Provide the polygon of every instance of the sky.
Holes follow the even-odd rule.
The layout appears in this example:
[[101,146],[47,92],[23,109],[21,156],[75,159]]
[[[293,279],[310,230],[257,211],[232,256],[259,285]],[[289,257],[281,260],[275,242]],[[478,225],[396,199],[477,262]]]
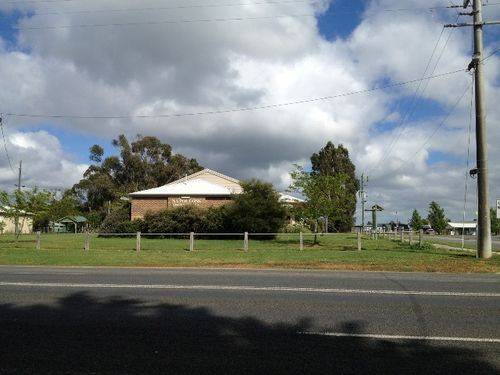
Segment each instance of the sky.
[[[100,0],[4,0],[0,4],[0,111],[3,115],[5,143],[0,143],[0,189],[12,189],[16,182],[17,164],[23,160],[23,185],[51,189],[66,189],[79,180],[88,165],[88,148],[96,142],[105,147],[107,154],[113,154],[112,139],[123,133],[132,139],[138,134],[156,136],[173,146],[174,151],[196,158],[204,166],[240,179],[259,178],[273,183],[278,190],[285,190],[290,182],[289,174],[295,163],[308,167],[310,156],[330,141],[348,147],[358,175],[368,176],[367,193],[368,205],[376,203],[384,207],[380,220],[407,220],[414,208],[425,215],[430,201],[440,202],[451,220],[460,220],[463,214],[467,154],[469,149],[469,170],[475,166],[475,140],[473,131],[468,146],[471,103],[471,76],[464,69],[470,61],[472,40],[470,28],[443,28],[443,24],[456,22],[458,10],[442,8],[453,2],[445,0]],[[500,195],[500,120],[500,54],[492,54],[484,63],[486,82],[491,205]],[[485,56],[500,48],[500,26],[486,26],[485,31]],[[466,219],[473,220],[476,214],[476,181],[468,178]],[[500,19],[500,5],[488,0],[484,9],[484,20]],[[460,22],[469,22],[468,16],[461,16]]]

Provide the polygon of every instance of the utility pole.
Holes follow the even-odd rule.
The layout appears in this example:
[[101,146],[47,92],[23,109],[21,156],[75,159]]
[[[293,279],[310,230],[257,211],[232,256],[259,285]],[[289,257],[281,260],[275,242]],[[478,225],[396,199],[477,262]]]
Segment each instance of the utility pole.
[[[498,24],[498,21],[483,22],[482,15],[482,0],[472,0],[472,12],[468,13],[459,13],[463,15],[473,16],[473,24],[465,23],[446,25],[444,27],[473,27],[474,39],[474,52],[472,60],[468,67],[468,70],[474,69],[475,81],[476,134],[477,183],[478,203],[477,258],[487,259],[492,257],[491,229],[489,199],[488,174],[487,151],[487,133],[485,117],[485,100],[483,69],[483,25],[489,25]],[[464,0],[463,4],[463,8],[468,8],[470,4],[471,0]]]
[[[22,184],[21,186],[22,174],[22,159],[19,164],[18,175],[17,191],[20,192],[21,190]],[[15,226],[15,231],[16,237],[19,233],[19,213],[20,215],[19,209],[17,204],[16,202],[16,207]]]
[[364,174],[361,175],[360,187],[359,196],[361,199],[361,213],[362,227],[362,231],[364,231],[365,225],[365,205],[366,201],[365,186],[365,182],[368,182],[368,177],[365,178]]

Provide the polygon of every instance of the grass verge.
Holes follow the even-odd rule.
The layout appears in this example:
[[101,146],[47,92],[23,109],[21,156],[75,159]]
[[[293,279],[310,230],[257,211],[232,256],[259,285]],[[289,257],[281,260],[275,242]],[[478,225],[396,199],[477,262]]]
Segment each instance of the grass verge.
[[319,237],[319,243],[314,245],[312,236],[305,237],[304,250],[299,250],[298,235],[282,235],[274,240],[263,240],[250,237],[249,252],[243,252],[243,241],[238,239],[196,239],[195,244],[195,251],[189,252],[187,238],[168,239],[164,238],[142,238],[140,253],[135,252],[135,237],[114,238],[100,238],[93,236],[90,243],[90,251],[84,253],[83,248],[84,239],[83,235],[66,234],[64,235],[42,235],[40,251],[35,250],[35,236],[22,236],[17,242],[12,236],[0,235],[0,264],[7,265],[101,266],[192,267],[293,268],[347,270],[444,272],[484,272],[495,273],[500,272],[500,257],[496,256],[486,261],[477,259],[469,252],[433,248],[427,245],[421,246],[404,244],[386,239],[373,240],[363,238],[363,251],[356,251],[357,245],[356,236],[352,234],[342,234]]

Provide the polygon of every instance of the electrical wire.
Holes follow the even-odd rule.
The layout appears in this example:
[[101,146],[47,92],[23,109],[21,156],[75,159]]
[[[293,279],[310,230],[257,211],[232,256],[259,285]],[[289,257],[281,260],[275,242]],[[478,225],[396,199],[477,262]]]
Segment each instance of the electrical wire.
[[111,23],[88,23],[64,25],[48,26],[13,27],[14,29],[24,31],[56,30],[59,29],[72,29],[76,28],[87,29],[96,28],[96,29],[112,27],[130,27],[147,25],[149,26],[170,24],[171,25],[189,23],[209,23],[232,22],[247,21],[266,20],[270,20],[284,18],[300,18],[315,17],[318,15],[309,13],[307,14],[286,14],[265,16],[243,17],[211,18],[186,19],[172,20],[146,21],[121,22]]
[[[398,131],[395,138],[393,138],[383,158],[372,168],[366,173],[368,174],[374,170],[376,170],[382,166],[384,162],[388,159],[404,132],[408,126],[407,120],[412,116],[418,106],[418,97],[423,95],[428,86],[429,80],[426,81],[420,81],[410,101],[410,104],[407,110],[403,116],[400,122],[396,127]],[[426,66],[422,76],[425,76],[439,45],[442,36],[444,32],[444,27],[443,27]],[[431,75],[433,75],[442,57],[452,35],[451,29],[444,44],[431,72]],[[419,95],[422,82],[425,83]],[[460,14],[458,14],[455,23],[460,18]]]
[[482,62],[488,59],[500,51],[500,48],[498,48],[496,49],[489,54],[484,58],[480,61]]
[[[400,162],[400,166],[394,170],[390,172],[391,175],[398,172],[408,163],[424,149],[427,145],[434,137],[440,129],[444,126],[448,119],[458,106],[470,88],[471,84],[469,84],[450,109],[443,118],[443,120],[435,126],[432,132],[422,145],[418,148],[416,152],[414,153],[408,158]],[[372,181],[387,177],[390,174],[385,174],[378,177],[371,179]]]
[[120,12],[136,12],[165,10],[188,9],[197,9],[227,7],[252,6],[255,5],[274,5],[289,4],[312,3],[311,0],[288,0],[284,1],[273,1],[257,2],[235,3],[205,4],[197,4],[173,6],[148,7],[134,8],[123,8],[101,9],[90,9],[84,10],[62,11],[36,12],[33,14],[36,16],[56,15],[77,14],[107,13]]
[[474,77],[472,74],[471,91],[470,97],[469,116],[469,122],[467,131],[466,142],[466,150],[467,148],[466,157],[465,177],[464,188],[464,199],[463,214],[462,237],[462,249],[463,251],[465,240],[464,234],[465,232],[465,222],[467,205],[468,185],[469,170],[470,156],[471,136],[472,130],[472,115],[474,91]]
[[4,122],[6,122],[6,116],[5,118],[3,114],[0,114],[0,128],[3,141],[4,148],[8,162],[10,168],[13,173],[15,173],[11,160],[8,149],[7,144],[4,128]]
[[[289,14],[262,16],[246,17],[207,18],[169,20],[149,21],[118,22],[98,23],[87,23],[63,25],[51,25],[29,26],[16,27],[13,29],[25,31],[48,30],[82,28],[94,28],[119,27],[134,26],[171,24],[196,23],[231,22],[244,21],[267,20],[274,19],[287,18],[317,17],[318,13],[309,13],[307,14]],[[386,12],[417,11],[439,9],[439,7],[431,7],[429,8],[395,8],[377,9],[377,13],[381,11]],[[336,10],[331,12],[322,13],[321,16],[341,16],[344,14],[356,14],[360,12],[349,12]],[[162,9],[173,9],[182,8],[182,6],[177,7],[166,7]],[[143,9],[154,10],[154,8],[141,8]],[[194,5],[193,7],[203,7]],[[183,6],[187,8],[191,6]],[[137,10],[141,10],[139,7]]]
[[[401,127],[405,122],[411,108],[416,101],[417,95],[421,86],[422,81],[420,81],[414,92],[410,101],[410,105],[402,117],[400,123],[396,126],[397,130],[398,128],[396,137],[392,139],[384,156],[377,164],[376,166],[371,168],[367,171],[364,172],[369,175],[373,170],[376,170],[387,160],[395,145],[400,138],[403,132],[403,128]],[[427,73],[428,69],[437,50],[437,48],[440,42],[445,29],[443,26],[431,54],[428,60],[422,76],[423,78]]]
[[461,72],[465,72],[464,68],[456,70],[412,80],[394,83],[381,86],[377,86],[367,89],[346,92],[328,96],[305,99],[295,101],[280,103],[249,107],[243,107],[237,108],[195,112],[185,113],[181,113],[142,115],[85,115],[63,114],[44,114],[22,113],[7,113],[8,116],[30,118],[37,118],[78,119],[121,119],[144,118],[169,118],[221,114],[278,108],[288,106],[328,100],[373,92],[374,91],[402,86],[428,79],[432,79],[449,76]]

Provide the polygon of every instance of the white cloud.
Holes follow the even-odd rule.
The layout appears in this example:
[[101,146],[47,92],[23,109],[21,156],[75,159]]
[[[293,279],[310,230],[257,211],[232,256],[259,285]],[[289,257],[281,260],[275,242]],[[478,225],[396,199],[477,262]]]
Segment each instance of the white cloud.
[[7,149],[11,158],[12,170],[11,166],[6,158],[0,159],[0,186],[10,190],[17,184],[18,161],[22,160],[23,164],[23,175],[22,184],[27,187],[31,188],[35,187],[53,189],[65,186],[70,186],[81,178],[83,173],[88,166],[84,164],[76,163],[64,152],[58,139],[44,131],[38,131],[36,132],[19,132],[9,135],[6,139],[6,143]]

